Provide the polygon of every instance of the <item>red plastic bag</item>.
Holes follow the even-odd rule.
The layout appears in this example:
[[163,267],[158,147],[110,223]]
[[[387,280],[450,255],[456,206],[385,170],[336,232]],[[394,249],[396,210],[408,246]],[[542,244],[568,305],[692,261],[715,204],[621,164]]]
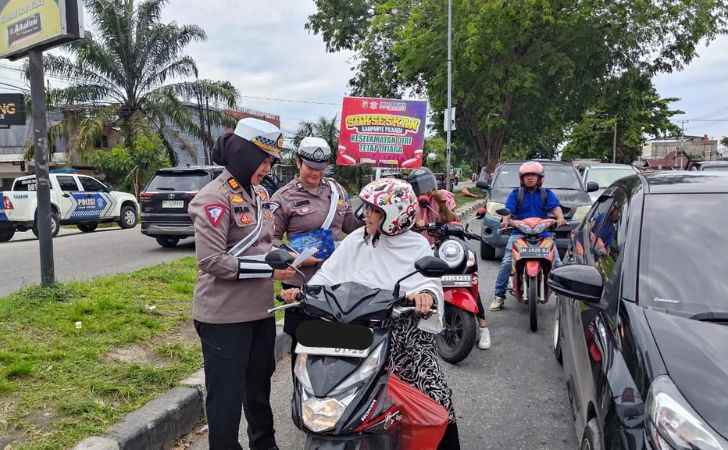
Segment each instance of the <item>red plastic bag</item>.
[[395,375],[389,374],[388,393],[394,404],[398,406],[402,414],[400,425],[400,444],[402,450],[436,450],[445,432],[448,422],[448,411],[441,405],[413,386],[405,382]]

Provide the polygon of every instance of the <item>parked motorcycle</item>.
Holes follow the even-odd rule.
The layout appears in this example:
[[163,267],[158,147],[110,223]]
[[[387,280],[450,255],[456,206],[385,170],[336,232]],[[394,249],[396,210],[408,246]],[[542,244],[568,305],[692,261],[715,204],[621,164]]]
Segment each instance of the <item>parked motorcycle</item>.
[[435,250],[435,255],[447,263],[449,269],[446,274],[441,277],[441,281],[445,297],[444,326],[443,332],[438,335],[436,339],[437,350],[442,359],[453,364],[460,362],[468,356],[474,346],[477,336],[478,322],[477,320],[479,293],[477,256],[467,245],[467,239],[481,241],[480,235],[470,233],[460,223],[450,223],[446,224],[429,224],[427,230],[429,234],[436,237]]
[[[512,270],[511,279],[513,296],[521,303],[528,302],[531,331],[535,332],[538,328],[537,304],[548,302],[549,295],[548,276],[555,260],[556,245],[552,237],[541,237],[540,235],[546,231],[553,229],[557,222],[553,219],[529,218],[522,220],[512,220],[510,229],[519,231],[524,235],[514,243],[512,250]],[[510,211],[506,208],[495,211],[502,216],[510,216]]]
[[[370,288],[357,283],[349,282],[333,286],[304,286],[298,301],[268,310],[272,312],[289,308],[298,308],[308,319],[298,327],[292,407],[294,425],[306,433],[306,449],[436,449],[447,425],[447,410],[425,394],[388,372],[386,365],[390,348],[392,318],[415,312],[400,292],[400,282],[417,273],[430,277],[441,277],[450,267],[440,259],[431,256],[420,259],[414,265],[416,270],[398,281],[392,291]],[[292,262],[289,252],[277,250],[267,254],[266,261],[274,269],[286,269]]]

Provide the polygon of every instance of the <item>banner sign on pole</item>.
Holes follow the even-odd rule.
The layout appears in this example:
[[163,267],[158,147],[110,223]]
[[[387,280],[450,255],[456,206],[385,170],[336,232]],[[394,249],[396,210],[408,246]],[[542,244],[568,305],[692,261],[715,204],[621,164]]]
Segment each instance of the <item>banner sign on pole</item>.
[[29,50],[34,49],[43,50],[80,37],[82,29],[78,0],[0,0],[0,58],[17,59],[26,55]]
[[26,117],[24,96],[21,94],[0,94],[0,128],[2,128],[14,125],[26,125]]
[[418,168],[422,165],[427,108],[427,101],[355,97],[344,97],[341,116],[339,144],[337,158],[337,165],[344,166],[363,164],[371,164],[378,167]]

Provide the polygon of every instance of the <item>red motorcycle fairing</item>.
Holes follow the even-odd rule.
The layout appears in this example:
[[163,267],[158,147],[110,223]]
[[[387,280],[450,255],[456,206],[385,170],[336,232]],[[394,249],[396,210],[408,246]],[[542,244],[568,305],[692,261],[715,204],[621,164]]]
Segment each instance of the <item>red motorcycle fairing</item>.
[[445,301],[460,309],[476,314],[478,311],[477,303],[475,298],[468,288],[449,288],[444,290]]
[[538,275],[540,268],[540,262],[536,260],[528,260],[530,261],[526,261],[526,272],[529,277],[535,277]]

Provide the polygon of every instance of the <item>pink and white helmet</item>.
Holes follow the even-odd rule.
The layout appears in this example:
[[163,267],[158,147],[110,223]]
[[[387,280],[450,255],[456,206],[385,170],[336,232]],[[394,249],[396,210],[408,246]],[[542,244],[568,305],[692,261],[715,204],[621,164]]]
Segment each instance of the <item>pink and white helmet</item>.
[[359,195],[363,202],[372,205],[384,213],[385,217],[380,226],[380,230],[384,235],[393,236],[403,233],[411,228],[415,222],[417,198],[411,185],[405,181],[393,178],[384,178],[370,183],[363,188]]

